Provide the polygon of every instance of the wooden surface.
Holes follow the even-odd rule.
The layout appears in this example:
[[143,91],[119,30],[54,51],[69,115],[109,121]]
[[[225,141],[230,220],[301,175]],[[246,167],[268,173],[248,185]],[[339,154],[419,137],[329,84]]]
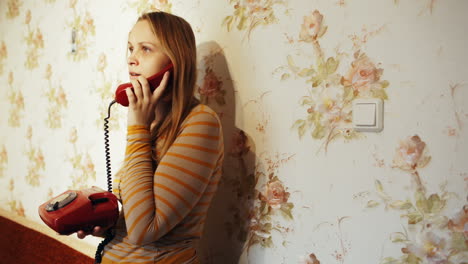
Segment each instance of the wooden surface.
[[[5,216],[6,212],[2,211],[0,215],[0,257],[1,263],[30,264],[53,264],[57,263],[80,264],[91,264],[95,261],[90,256],[91,247],[81,243],[80,247],[86,248],[87,254],[81,252],[76,249],[71,247],[69,243],[65,242],[61,242],[47,234],[22,224],[29,221],[23,218],[20,222],[18,219],[12,219],[11,215]],[[73,242],[75,247],[80,243]],[[71,238],[67,238],[64,240],[71,240]]]

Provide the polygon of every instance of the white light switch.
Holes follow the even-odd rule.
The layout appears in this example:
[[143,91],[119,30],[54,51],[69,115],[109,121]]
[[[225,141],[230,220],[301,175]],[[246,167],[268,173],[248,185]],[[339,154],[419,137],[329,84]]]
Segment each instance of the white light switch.
[[383,103],[381,99],[373,98],[368,99],[357,99],[353,100],[353,129],[357,131],[368,132],[380,132],[383,128]]
[[372,103],[358,103],[360,104],[356,104],[353,110],[353,118],[354,124],[358,125],[359,126],[374,126],[375,124],[376,104]]

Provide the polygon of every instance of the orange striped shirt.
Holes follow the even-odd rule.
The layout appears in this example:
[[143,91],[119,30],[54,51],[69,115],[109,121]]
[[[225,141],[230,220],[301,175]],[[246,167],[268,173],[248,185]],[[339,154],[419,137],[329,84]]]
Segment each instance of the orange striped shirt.
[[[224,155],[223,135],[220,121],[216,113],[207,106],[201,105],[195,106],[182,124],[175,141],[164,156],[160,160],[155,172],[152,168],[152,155],[150,133],[149,128],[142,126],[128,126],[125,162],[120,179],[115,179],[120,187],[115,192],[121,197],[122,211],[115,228],[116,237],[104,248],[102,264],[119,263],[158,263],[163,264],[178,263],[199,263],[193,244],[200,238],[208,209],[219,183]],[[161,151],[162,142],[157,141],[155,150],[157,154]]]

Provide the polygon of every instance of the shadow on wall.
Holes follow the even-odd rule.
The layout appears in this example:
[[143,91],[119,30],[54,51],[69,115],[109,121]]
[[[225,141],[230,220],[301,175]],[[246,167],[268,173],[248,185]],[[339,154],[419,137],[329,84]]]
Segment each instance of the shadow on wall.
[[199,74],[199,84],[198,91],[201,102],[208,105],[217,112],[221,119],[223,130],[225,153],[222,178],[215,196],[213,200],[206,219],[204,233],[198,247],[201,262],[205,264],[218,263],[233,264],[238,262],[244,250],[249,231],[249,217],[250,211],[253,207],[255,182],[254,172],[256,159],[254,144],[243,131],[235,126],[236,115],[234,86],[222,48],[215,42],[206,42],[197,46]]

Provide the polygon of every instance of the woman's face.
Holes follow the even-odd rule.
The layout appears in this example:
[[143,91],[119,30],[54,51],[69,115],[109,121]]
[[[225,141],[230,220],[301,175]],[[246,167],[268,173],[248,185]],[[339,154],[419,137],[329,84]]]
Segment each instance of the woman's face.
[[169,57],[164,53],[163,53],[158,39],[151,29],[150,23],[146,20],[140,20],[135,25],[129,34],[128,43],[128,64],[130,79],[136,79],[140,75],[147,78],[159,72],[170,63]]

